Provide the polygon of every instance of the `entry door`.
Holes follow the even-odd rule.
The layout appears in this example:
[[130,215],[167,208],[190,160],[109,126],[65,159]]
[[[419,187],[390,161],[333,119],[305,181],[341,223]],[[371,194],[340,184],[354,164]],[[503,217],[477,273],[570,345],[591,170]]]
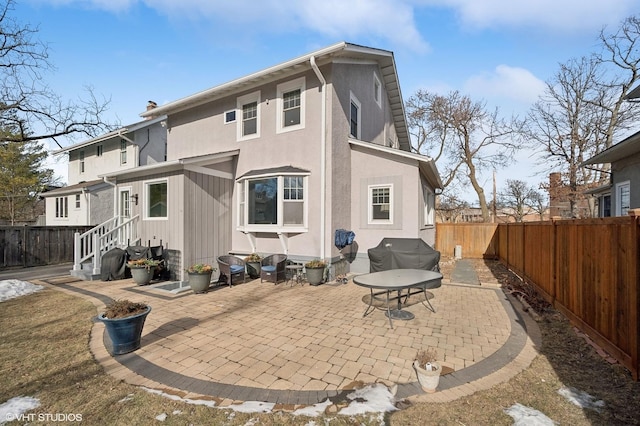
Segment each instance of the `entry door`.
[[119,215],[123,218],[131,218],[131,188],[119,188]]

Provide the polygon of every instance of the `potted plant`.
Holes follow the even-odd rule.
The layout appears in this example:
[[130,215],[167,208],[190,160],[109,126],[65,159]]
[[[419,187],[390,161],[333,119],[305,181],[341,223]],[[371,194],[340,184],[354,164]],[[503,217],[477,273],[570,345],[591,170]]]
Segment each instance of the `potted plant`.
[[325,268],[327,267],[327,263],[323,260],[315,259],[305,263],[305,269],[307,281],[312,285],[318,285],[322,283],[324,278]]
[[413,365],[418,377],[418,380],[423,390],[428,393],[434,393],[438,385],[442,368],[441,364],[436,361],[437,357],[437,352],[433,347],[425,350],[419,350],[416,355]]
[[260,276],[261,264],[261,260],[264,258],[260,254],[256,253],[252,253],[244,259],[247,266],[247,272],[252,279],[258,278]]
[[139,349],[141,345],[141,335],[145,320],[152,308],[146,304],[134,302],[125,299],[113,301],[107,305],[104,312],[98,316],[98,319],[104,323],[111,343],[106,345],[111,355],[118,355],[128,353]]
[[147,285],[152,279],[157,268],[160,263],[158,260],[148,259],[139,259],[137,260],[131,260],[127,262],[127,265],[130,269],[133,280],[139,285]]
[[187,270],[189,277],[189,284],[191,288],[194,293],[206,293],[210,285],[211,279],[212,274],[215,269],[211,265],[202,263],[198,263],[190,266]]

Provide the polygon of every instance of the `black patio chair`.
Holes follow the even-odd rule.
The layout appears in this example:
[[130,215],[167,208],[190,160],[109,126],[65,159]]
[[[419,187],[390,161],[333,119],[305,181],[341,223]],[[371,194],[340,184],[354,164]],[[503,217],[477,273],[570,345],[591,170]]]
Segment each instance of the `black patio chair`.
[[262,259],[261,264],[261,269],[260,273],[261,281],[265,280],[273,282],[276,284],[281,280],[286,280],[286,264],[287,256],[284,254],[273,254]]
[[231,288],[234,278],[241,279],[243,283],[246,282],[245,262],[240,258],[235,256],[229,255],[218,256],[217,260],[221,276],[224,275],[224,280]]

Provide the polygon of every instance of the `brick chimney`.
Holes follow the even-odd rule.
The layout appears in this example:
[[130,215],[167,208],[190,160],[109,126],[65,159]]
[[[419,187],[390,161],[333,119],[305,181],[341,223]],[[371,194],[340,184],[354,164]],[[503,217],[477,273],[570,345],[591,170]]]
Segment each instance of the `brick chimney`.
[[[155,101],[149,100],[146,107],[146,111],[149,111],[154,109],[157,108],[157,104]],[[149,119],[155,118],[152,116],[150,116],[146,118]]]

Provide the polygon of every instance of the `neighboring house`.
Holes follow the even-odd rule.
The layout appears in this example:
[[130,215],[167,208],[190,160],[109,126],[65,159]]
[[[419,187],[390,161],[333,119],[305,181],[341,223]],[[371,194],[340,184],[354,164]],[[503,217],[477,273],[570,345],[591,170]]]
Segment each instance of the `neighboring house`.
[[[46,224],[50,226],[59,225],[75,226],[84,225],[98,225],[117,215],[130,217],[132,194],[124,187],[118,188],[118,192],[114,192],[115,184],[103,178],[105,174],[117,171],[129,170],[141,166],[162,162],[166,160],[166,146],[167,136],[165,116],[159,116],[126,126],[96,138],[58,150],[53,155],[68,154],[68,186],[40,194],[46,199]],[[152,110],[156,105],[151,100],[147,110]],[[117,203],[121,206],[119,211],[114,210]],[[113,201],[117,195],[119,202]]]
[[231,253],[241,256],[254,252],[262,254],[282,253],[299,262],[321,257],[345,272],[348,268],[344,256],[334,245],[335,230],[343,229],[355,232],[355,243],[348,248],[351,272],[369,272],[367,249],[376,246],[383,237],[421,237],[432,246],[435,240],[434,195],[442,186],[434,161],[428,157],[412,153],[393,52],[342,42],[283,63],[175,101],[143,113],[143,117],[165,114],[168,132],[167,162],[105,173],[104,178],[139,195],[139,203],[131,207],[133,215],[139,215],[138,234],[141,240],[155,245],[162,241],[169,259],[169,269],[181,280],[185,267],[196,262],[216,263],[216,256]]
[[626,216],[629,209],[640,208],[640,132],[638,132],[583,162],[581,166],[609,163],[611,167],[610,183],[588,192],[598,199],[598,217],[615,216]]

